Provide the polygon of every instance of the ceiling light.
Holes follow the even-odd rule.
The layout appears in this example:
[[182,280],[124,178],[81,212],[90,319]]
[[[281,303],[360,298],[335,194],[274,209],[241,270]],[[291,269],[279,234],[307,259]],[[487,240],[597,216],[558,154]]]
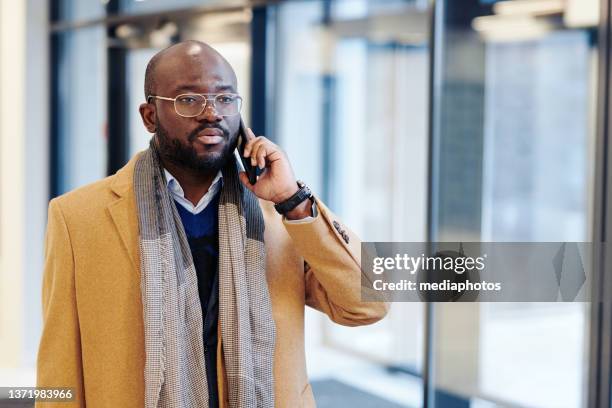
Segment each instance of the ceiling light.
[[504,17],[492,16],[476,17],[472,23],[472,28],[489,41],[521,41],[530,40],[542,37],[554,29],[554,25],[544,20],[526,16]]
[[507,16],[514,15],[534,15],[532,16],[543,15],[560,14],[564,12],[565,8],[565,2],[562,0],[514,0],[512,1],[502,1],[494,4],[493,9],[495,14]]

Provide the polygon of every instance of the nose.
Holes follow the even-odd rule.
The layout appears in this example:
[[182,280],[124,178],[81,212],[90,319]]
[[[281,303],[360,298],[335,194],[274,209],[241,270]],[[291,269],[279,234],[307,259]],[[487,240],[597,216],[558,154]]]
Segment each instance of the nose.
[[207,100],[203,111],[196,118],[200,121],[215,122],[219,122],[224,118],[219,115],[214,106],[214,102],[211,100]]

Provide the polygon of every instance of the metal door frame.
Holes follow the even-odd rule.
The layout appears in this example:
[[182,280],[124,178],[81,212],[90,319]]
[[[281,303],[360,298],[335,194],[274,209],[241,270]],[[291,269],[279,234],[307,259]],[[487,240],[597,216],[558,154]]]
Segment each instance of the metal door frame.
[[[612,0],[600,0],[600,18],[598,30],[598,59],[596,121],[595,183],[591,241],[595,243],[605,243],[612,234],[612,127],[610,123],[612,112],[611,90],[612,80]],[[598,300],[591,303],[589,338],[588,381],[586,389],[588,406],[594,408],[612,408],[612,302],[602,302],[604,293],[612,293],[612,251],[607,247],[596,261],[593,288]],[[437,222],[436,211],[431,210],[437,202],[434,180],[438,177],[435,165],[438,153],[437,120],[441,81],[440,68],[444,63],[440,49],[444,27],[444,0],[431,0],[432,18],[430,44],[431,52],[430,75],[430,116],[429,188],[428,241],[436,240]],[[433,354],[434,322],[433,304],[427,303],[425,310],[425,341],[423,375],[423,407],[435,407],[434,395],[435,385],[433,368],[436,355]]]

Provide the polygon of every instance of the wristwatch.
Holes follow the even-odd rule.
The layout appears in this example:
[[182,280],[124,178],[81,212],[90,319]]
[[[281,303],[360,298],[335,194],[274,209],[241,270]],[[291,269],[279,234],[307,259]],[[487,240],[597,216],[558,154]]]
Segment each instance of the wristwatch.
[[310,189],[306,186],[304,182],[300,180],[297,180],[297,184],[300,189],[288,199],[280,203],[274,205],[275,209],[279,214],[284,215],[295,208],[305,200],[309,199],[314,202],[314,199]]

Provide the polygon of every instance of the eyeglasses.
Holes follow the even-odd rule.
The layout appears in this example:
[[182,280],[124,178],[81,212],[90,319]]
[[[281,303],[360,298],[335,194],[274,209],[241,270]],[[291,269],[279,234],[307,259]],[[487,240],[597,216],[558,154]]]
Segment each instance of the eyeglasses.
[[231,93],[209,94],[198,94],[191,93],[178,95],[174,98],[164,97],[150,94],[147,98],[147,104],[153,98],[162,100],[173,101],[175,110],[177,114],[183,117],[194,117],[200,115],[206,108],[208,101],[212,101],[213,106],[218,115],[223,116],[232,116],[240,113],[242,105],[242,98],[237,94]]

